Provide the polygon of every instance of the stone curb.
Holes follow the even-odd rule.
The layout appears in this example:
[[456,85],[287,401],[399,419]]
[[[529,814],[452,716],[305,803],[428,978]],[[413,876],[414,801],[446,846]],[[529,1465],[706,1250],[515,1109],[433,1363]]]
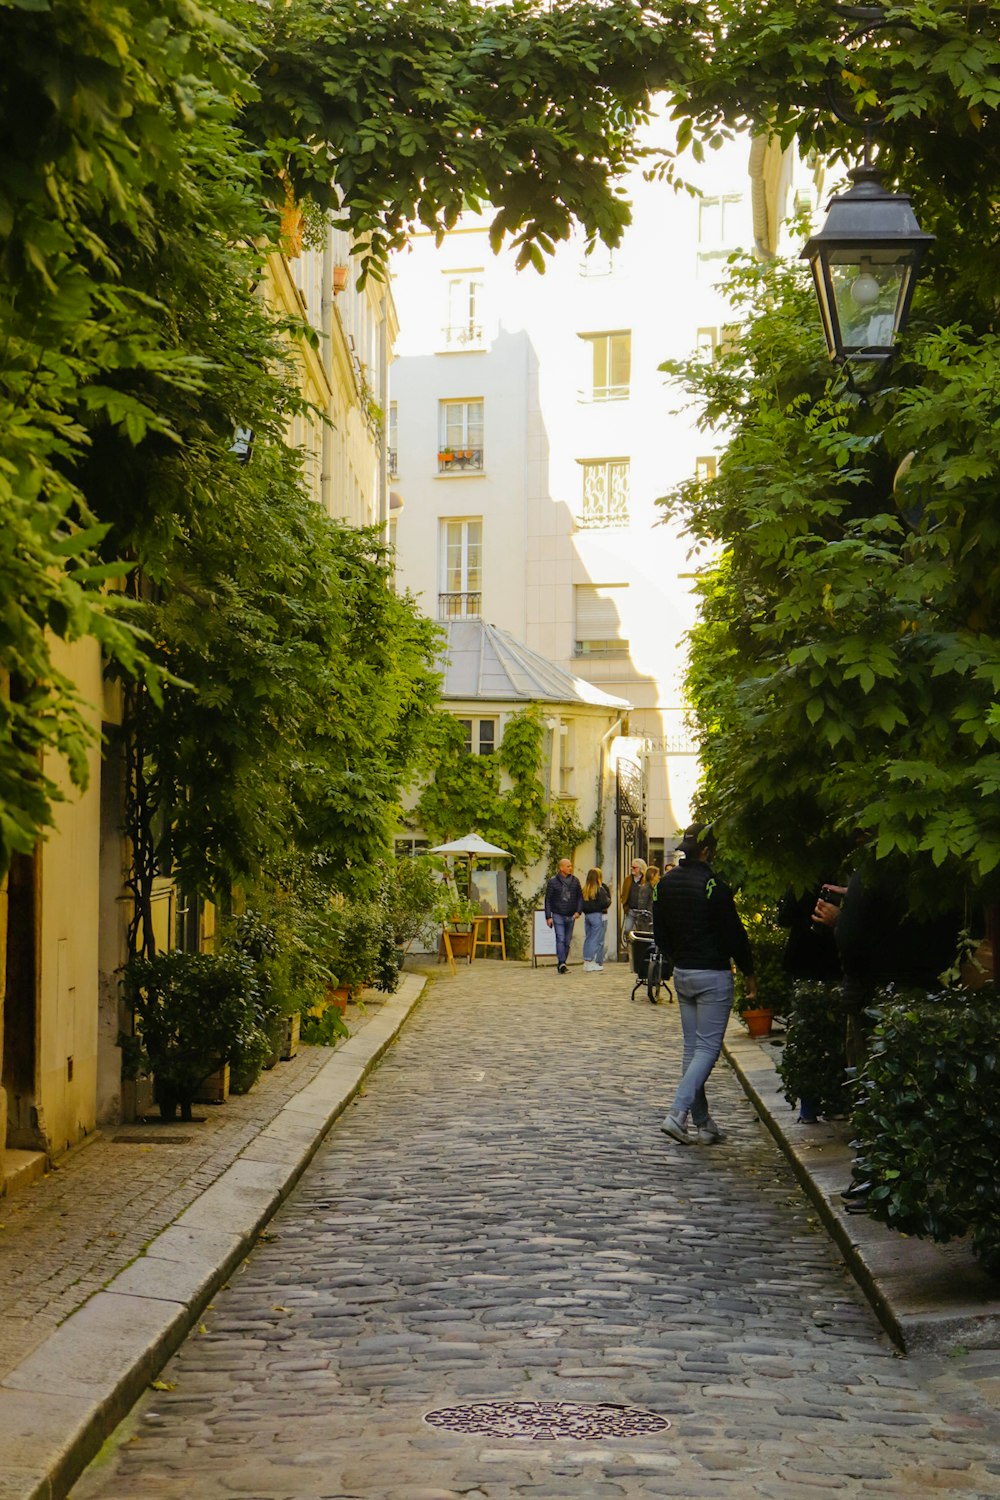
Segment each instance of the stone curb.
[[790,1162],[800,1182],[890,1337],[906,1353],[925,1351],[949,1353],[959,1349],[994,1347],[1000,1344],[1000,1289],[996,1280],[985,1273],[964,1241],[943,1245],[899,1234],[865,1215],[848,1215],[838,1195],[851,1178],[850,1128],[844,1121],[800,1126],[782,1093],[772,1049],[735,1030],[726,1038],[725,1053],[749,1099]]
[[221,1176],[106,1287],[65,1320],[56,1331],[0,1381],[0,1500],[60,1500],[196,1323],[208,1302],[254,1245],[261,1230],[293,1188],[330,1129],[395,1038],[421,997],[426,979],[404,973],[399,990],[363,1028],[334,1051],[326,1065],[281,1110]]

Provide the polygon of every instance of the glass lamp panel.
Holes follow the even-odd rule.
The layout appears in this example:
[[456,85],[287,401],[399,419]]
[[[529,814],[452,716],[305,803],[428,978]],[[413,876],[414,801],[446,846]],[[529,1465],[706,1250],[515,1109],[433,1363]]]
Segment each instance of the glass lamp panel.
[[879,263],[865,256],[860,262],[830,264],[830,279],[844,351],[890,350],[893,346],[897,315],[905,282],[904,273],[908,268],[900,262]]

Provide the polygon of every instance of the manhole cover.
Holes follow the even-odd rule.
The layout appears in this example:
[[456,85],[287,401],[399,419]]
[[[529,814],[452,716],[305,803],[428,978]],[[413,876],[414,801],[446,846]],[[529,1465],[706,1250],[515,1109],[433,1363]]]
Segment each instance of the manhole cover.
[[564,1401],[508,1401],[452,1406],[427,1413],[424,1420],[432,1426],[458,1432],[480,1434],[498,1438],[552,1441],[559,1439],[594,1440],[644,1436],[663,1431],[671,1427],[668,1420],[653,1413],[612,1403],[588,1404]]

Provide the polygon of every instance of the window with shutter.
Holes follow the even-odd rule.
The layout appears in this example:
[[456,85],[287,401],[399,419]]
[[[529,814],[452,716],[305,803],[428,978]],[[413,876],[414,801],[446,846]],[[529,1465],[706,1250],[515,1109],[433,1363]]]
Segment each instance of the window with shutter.
[[600,655],[622,655],[628,653],[629,643],[624,636],[621,609],[628,585],[579,585],[575,587],[576,635],[575,651],[577,656]]

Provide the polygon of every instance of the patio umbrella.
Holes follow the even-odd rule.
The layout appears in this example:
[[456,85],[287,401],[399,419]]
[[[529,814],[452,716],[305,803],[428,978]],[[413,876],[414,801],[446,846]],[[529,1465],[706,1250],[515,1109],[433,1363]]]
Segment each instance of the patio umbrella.
[[455,855],[512,857],[510,853],[486,841],[476,833],[471,833],[459,839],[432,848],[430,852]]

